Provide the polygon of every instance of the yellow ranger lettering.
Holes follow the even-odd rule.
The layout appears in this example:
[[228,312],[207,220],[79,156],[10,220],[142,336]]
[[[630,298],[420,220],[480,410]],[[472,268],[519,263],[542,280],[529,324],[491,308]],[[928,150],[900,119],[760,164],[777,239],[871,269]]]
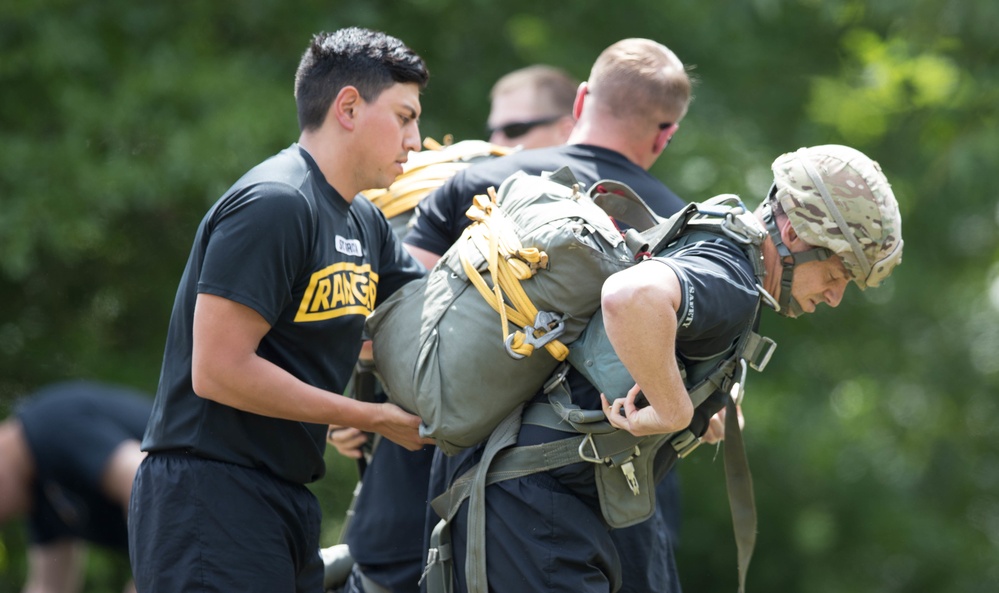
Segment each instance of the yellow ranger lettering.
[[304,294],[295,318],[295,322],[305,322],[325,320],[347,315],[369,315],[373,309],[377,293],[378,274],[371,271],[370,264],[360,265],[347,262],[341,262],[327,267],[312,274],[309,285]]

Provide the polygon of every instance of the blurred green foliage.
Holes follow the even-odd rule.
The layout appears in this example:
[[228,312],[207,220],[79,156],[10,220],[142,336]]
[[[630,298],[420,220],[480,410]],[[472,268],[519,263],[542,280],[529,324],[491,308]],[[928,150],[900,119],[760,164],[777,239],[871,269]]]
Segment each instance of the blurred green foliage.
[[[698,80],[695,100],[675,140],[652,172],[691,201],[730,191],[755,204],[770,184],[769,164],[778,154],[805,145],[846,142],[879,159],[905,211],[905,262],[883,289],[849,292],[841,309],[792,322],[766,317],[763,330],[781,344],[766,374],[751,376],[746,404],[747,438],[760,512],[759,540],[749,577],[750,590],[844,593],[857,591],[982,593],[999,590],[999,401],[999,266],[994,171],[999,159],[999,44],[995,40],[999,4],[989,0],[753,0],[742,2],[631,0],[547,4],[524,0],[381,0],[194,2],[7,0],[0,9],[0,417],[8,414],[15,399],[52,380],[87,376],[155,390],[170,307],[196,226],[211,203],[245,170],[298,138],[291,88],[294,70],[311,33],[352,25],[379,28],[400,37],[427,59],[433,78],[423,97],[422,133],[435,138],[482,138],[491,82],[511,69],[538,61],[561,65],[583,80],[600,49],[625,36],[654,37],[676,50]],[[681,463],[684,519],[678,559],[687,591],[729,591],[736,585],[735,554],[719,457],[703,449]],[[314,486],[326,510],[325,546],[334,543],[357,475],[352,463],[329,454],[330,475]],[[24,528],[13,523],[0,531],[0,593],[19,590],[24,568]],[[97,549],[90,554],[87,592],[111,593],[127,578],[127,562]]]

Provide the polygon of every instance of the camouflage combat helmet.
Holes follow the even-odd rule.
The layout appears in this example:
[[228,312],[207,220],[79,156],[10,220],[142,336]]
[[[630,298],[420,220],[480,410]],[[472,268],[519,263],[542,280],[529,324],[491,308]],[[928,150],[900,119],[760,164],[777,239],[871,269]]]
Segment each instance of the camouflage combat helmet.
[[794,267],[806,261],[825,259],[833,254],[841,257],[850,277],[861,289],[878,286],[901,261],[903,243],[901,235],[901,218],[897,203],[887,180],[877,163],[859,151],[843,145],[825,145],[801,149],[778,157],[772,165],[774,180],[769,199],[779,204],[797,235],[815,248],[807,251],[792,254],[782,242],[768,208],[765,214],[768,229],[783,259],[791,256],[792,262],[784,262],[780,305],[786,314],[799,315],[802,309],[790,297],[790,283]]

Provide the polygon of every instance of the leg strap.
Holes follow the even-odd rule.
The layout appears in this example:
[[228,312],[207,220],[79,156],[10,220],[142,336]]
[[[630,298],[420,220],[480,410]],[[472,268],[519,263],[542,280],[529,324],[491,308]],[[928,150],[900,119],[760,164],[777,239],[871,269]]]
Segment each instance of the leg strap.
[[[757,528],[757,518],[752,480],[740,426],[738,420],[738,411],[736,405],[737,395],[734,393],[727,397],[726,406],[724,453],[726,481],[734,532],[737,546],[738,561],[739,593],[744,593],[746,578],[750,561],[755,547]],[[738,383],[733,389],[733,393],[740,387]]]
[[453,589],[453,552],[448,524],[448,520],[442,518],[435,527],[431,536],[426,566],[418,584],[427,583],[426,588],[427,593],[451,593]]

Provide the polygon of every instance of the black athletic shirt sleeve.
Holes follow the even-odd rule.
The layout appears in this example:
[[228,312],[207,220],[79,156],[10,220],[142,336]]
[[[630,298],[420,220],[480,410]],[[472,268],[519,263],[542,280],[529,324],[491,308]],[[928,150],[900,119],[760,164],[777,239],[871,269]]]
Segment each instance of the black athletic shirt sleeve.
[[750,263],[742,250],[721,239],[693,243],[665,257],[654,258],[639,265],[649,265],[656,262],[670,266],[679,279],[683,296],[680,309],[677,314],[677,352],[690,360],[707,359],[726,352],[755,318],[759,294]]
[[272,182],[254,184],[232,194],[218,204],[207,231],[212,236],[207,246],[197,288],[199,293],[213,294],[245,305],[255,310],[273,326],[280,314],[292,301],[293,281],[300,274],[308,260],[308,248],[313,243],[316,216],[307,199],[292,186]]

